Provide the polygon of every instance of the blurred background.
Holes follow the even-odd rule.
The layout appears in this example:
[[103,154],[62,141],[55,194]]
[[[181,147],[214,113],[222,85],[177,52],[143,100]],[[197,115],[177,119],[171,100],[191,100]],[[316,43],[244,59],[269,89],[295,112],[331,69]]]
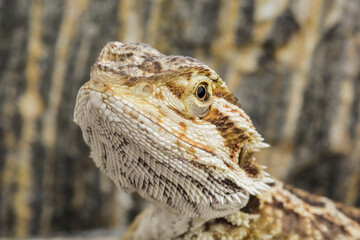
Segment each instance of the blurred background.
[[0,0],[0,236],[17,237],[69,234],[97,229],[124,229],[145,204],[138,196],[119,193],[111,182],[96,168],[89,156],[89,148],[84,144],[79,127],[73,123],[73,112],[77,91],[89,78],[89,69],[103,46],[109,41],[146,42],[166,54],[188,55],[199,59],[214,69],[227,83],[253,121],[257,129],[272,147],[258,154],[258,159],[274,176],[296,186],[360,208],[360,0],[304,0],[300,1],[282,0],[175,0],[67,0],[61,1],[39,0]]

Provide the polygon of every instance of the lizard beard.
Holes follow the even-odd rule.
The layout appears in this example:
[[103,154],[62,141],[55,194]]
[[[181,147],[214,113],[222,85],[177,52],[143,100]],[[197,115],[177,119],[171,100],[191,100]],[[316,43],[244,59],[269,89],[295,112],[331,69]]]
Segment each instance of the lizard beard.
[[[212,169],[198,162],[185,160],[186,153],[173,144],[171,139],[164,139],[153,129],[160,127],[141,115],[135,122],[129,113],[132,111],[130,103],[125,103],[101,93],[88,89],[81,89],[79,95],[75,110],[75,121],[80,125],[85,140],[92,150],[92,156],[97,166],[113,180],[119,188],[127,192],[137,191],[143,197],[156,204],[161,204],[171,211],[196,218],[213,218],[226,215],[233,211],[246,205],[250,194],[233,181],[231,174],[218,174]],[[199,153],[213,158],[217,157],[199,149]],[[139,128],[138,123],[141,119],[143,123],[143,129]],[[103,110],[101,106],[107,101],[107,108]],[[168,133],[167,137],[176,138]]]

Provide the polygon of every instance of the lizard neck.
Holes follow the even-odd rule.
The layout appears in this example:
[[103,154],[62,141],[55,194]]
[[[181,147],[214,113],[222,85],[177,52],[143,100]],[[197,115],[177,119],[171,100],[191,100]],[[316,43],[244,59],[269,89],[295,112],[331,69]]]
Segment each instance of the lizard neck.
[[134,240],[166,239],[171,239],[179,236],[183,234],[199,227],[209,220],[209,219],[194,218],[167,210],[160,206],[159,205],[151,204],[145,211],[134,234]]

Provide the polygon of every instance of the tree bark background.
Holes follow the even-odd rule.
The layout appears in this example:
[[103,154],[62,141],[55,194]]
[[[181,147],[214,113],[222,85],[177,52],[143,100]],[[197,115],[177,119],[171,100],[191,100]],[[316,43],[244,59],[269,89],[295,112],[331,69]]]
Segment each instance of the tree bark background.
[[257,1],[215,0],[178,1],[164,0],[75,0],[60,1],[40,0],[0,0],[0,215],[0,236],[44,235],[98,228],[125,226],[144,203],[135,195],[130,197],[117,192],[112,183],[96,169],[89,156],[89,149],[83,142],[80,130],[73,122],[73,110],[78,89],[89,79],[89,70],[102,46],[112,40],[145,42],[167,54],[189,55],[199,59],[217,71],[233,91],[259,131],[272,146],[258,154],[258,158],[274,176],[304,189],[360,207],[360,2],[356,0],[300,1],[281,0]]

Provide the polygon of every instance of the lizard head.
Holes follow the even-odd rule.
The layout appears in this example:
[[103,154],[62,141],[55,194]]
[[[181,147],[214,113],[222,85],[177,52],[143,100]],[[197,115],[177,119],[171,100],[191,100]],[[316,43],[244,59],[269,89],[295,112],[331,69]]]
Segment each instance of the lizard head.
[[166,56],[146,44],[135,43],[125,44],[117,42],[111,42],[104,47],[91,70],[91,78],[79,91],[74,115],[76,123],[81,127],[85,141],[90,146],[95,163],[103,171],[122,189],[129,192],[136,191],[145,198],[174,212],[185,214],[191,217],[210,218],[222,216],[245,206],[250,195],[256,195],[268,188],[267,183],[271,181],[267,173],[255,161],[253,154],[261,148],[267,146],[255,129],[251,121],[223,81],[212,69],[193,58],[180,56]]

